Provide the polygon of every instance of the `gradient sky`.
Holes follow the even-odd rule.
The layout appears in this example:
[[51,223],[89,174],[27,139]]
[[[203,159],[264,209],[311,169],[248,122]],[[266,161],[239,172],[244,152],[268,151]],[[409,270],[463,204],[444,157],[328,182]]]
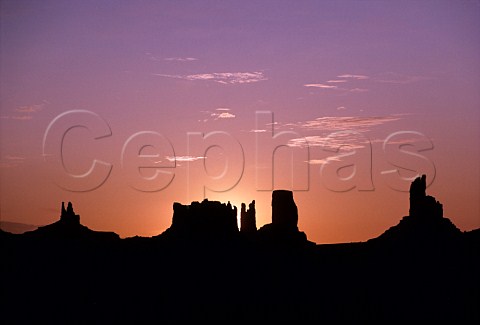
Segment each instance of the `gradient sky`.
[[[1,134],[0,168],[1,184],[1,220],[43,225],[58,220],[61,201],[71,201],[83,224],[94,230],[116,231],[121,237],[158,235],[170,225],[174,201],[185,204],[207,198],[237,205],[256,199],[258,228],[271,221],[271,189],[293,189],[299,212],[299,227],[313,242],[326,243],[363,241],[378,235],[408,214],[408,186],[413,176],[425,173],[429,184],[427,191],[443,204],[445,213],[462,231],[480,227],[480,127],[480,1],[23,1],[2,1],[0,14]],[[108,163],[95,174],[79,177],[88,171],[94,159]]]

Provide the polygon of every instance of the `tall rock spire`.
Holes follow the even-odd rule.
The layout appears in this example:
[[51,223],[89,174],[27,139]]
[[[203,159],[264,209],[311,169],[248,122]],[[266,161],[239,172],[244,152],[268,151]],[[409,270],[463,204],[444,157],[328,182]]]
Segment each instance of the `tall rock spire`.
[[68,202],[67,208],[65,210],[65,206],[64,202],[62,202],[61,213],[60,219],[62,222],[80,224],[80,216],[74,213],[73,206],[71,202]]
[[297,224],[298,222],[298,210],[293,198],[293,192],[286,190],[275,190],[272,194],[272,224],[278,227],[287,229],[292,230],[298,230]]
[[256,219],[255,200],[253,200],[249,205],[249,207],[247,211],[245,203],[242,203],[241,207],[241,211],[240,224],[241,222],[240,231],[243,233],[253,233],[257,230],[256,225]]
[[434,197],[426,195],[426,175],[422,175],[421,177],[417,177],[412,183],[410,187],[410,205],[409,214],[410,216],[426,218],[443,218],[443,207],[441,203],[437,201]]

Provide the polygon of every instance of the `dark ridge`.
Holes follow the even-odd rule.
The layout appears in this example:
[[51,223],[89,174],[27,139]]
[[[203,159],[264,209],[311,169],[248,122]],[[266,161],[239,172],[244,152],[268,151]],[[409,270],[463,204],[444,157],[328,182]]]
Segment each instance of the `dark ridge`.
[[64,202],[62,202],[60,217],[58,221],[52,224],[38,227],[36,230],[25,232],[22,236],[29,239],[61,240],[70,240],[106,241],[119,240],[120,238],[115,232],[101,232],[92,230],[85,226],[80,224],[80,216],[74,213],[72,202],[68,202],[68,206],[65,210]]
[[426,193],[424,175],[411,183],[409,215],[379,237],[360,243],[321,245],[308,241],[306,234],[298,229],[299,213],[291,192],[281,190],[272,192],[272,222],[257,230],[256,223],[255,201],[240,207],[240,228],[237,224],[237,208],[229,204],[206,200],[185,205],[174,203],[172,225],[162,234],[150,238],[136,237],[121,239],[114,233],[93,231],[82,225],[71,203],[61,208],[60,219],[55,223],[21,235],[0,231],[2,266],[0,270],[0,314],[4,323],[144,323],[160,323],[164,321],[228,321],[318,323],[335,320],[380,322],[424,320],[428,321],[475,322],[480,321],[480,229],[462,233],[443,214],[442,205]]

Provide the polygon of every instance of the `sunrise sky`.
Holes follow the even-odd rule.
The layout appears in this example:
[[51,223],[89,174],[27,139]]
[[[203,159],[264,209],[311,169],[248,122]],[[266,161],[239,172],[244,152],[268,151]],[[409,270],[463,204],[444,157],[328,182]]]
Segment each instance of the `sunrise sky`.
[[[408,214],[408,186],[413,176],[427,173],[428,192],[443,204],[444,212],[462,231],[480,227],[480,89],[480,1],[1,1],[0,14],[1,147],[0,154],[1,198],[1,220],[44,226],[58,220],[61,201],[71,201],[83,224],[94,230],[114,231],[122,237],[158,235],[171,225],[173,201],[185,204],[205,198],[236,204],[256,200],[258,227],[271,222],[271,189],[292,189],[299,212],[299,228],[315,243],[359,242],[377,236]],[[102,161],[89,173],[93,160]]]

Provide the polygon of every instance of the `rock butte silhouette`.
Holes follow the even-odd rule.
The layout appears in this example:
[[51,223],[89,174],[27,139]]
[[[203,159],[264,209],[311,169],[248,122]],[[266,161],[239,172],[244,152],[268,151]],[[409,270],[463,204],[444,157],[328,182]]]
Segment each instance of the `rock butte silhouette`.
[[32,231],[25,232],[23,235],[26,237],[32,237],[50,239],[82,240],[107,240],[105,241],[116,240],[120,238],[115,232],[108,232],[94,231],[85,226],[80,224],[80,216],[74,213],[72,202],[68,202],[67,208],[65,210],[65,204],[62,202],[60,218],[57,222],[49,225],[39,227]]
[[398,242],[402,244],[425,245],[443,245],[448,244],[453,240],[459,240],[462,234],[460,230],[452,223],[450,219],[443,217],[443,205],[433,197],[426,195],[426,175],[422,175],[413,181],[410,188],[410,201],[409,216],[405,216],[398,225],[392,227],[380,236],[369,241],[380,241]]
[[171,227],[155,237],[134,237],[122,239],[115,233],[94,231],[82,225],[70,202],[61,206],[60,219],[54,223],[20,235],[0,231],[0,241],[2,249],[2,290],[0,310],[3,319],[13,321],[80,322],[190,320],[288,320],[297,322],[331,320],[479,320],[480,229],[462,233],[443,213],[443,206],[431,196],[426,195],[426,175],[414,179],[411,185],[409,215],[379,236],[362,243],[318,245],[308,240],[306,234],[298,229],[298,210],[291,191],[277,190],[272,192],[272,222],[257,229],[255,201],[240,206],[240,227],[237,223],[237,208],[228,203],[206,200],[185,205],[174,202]]

